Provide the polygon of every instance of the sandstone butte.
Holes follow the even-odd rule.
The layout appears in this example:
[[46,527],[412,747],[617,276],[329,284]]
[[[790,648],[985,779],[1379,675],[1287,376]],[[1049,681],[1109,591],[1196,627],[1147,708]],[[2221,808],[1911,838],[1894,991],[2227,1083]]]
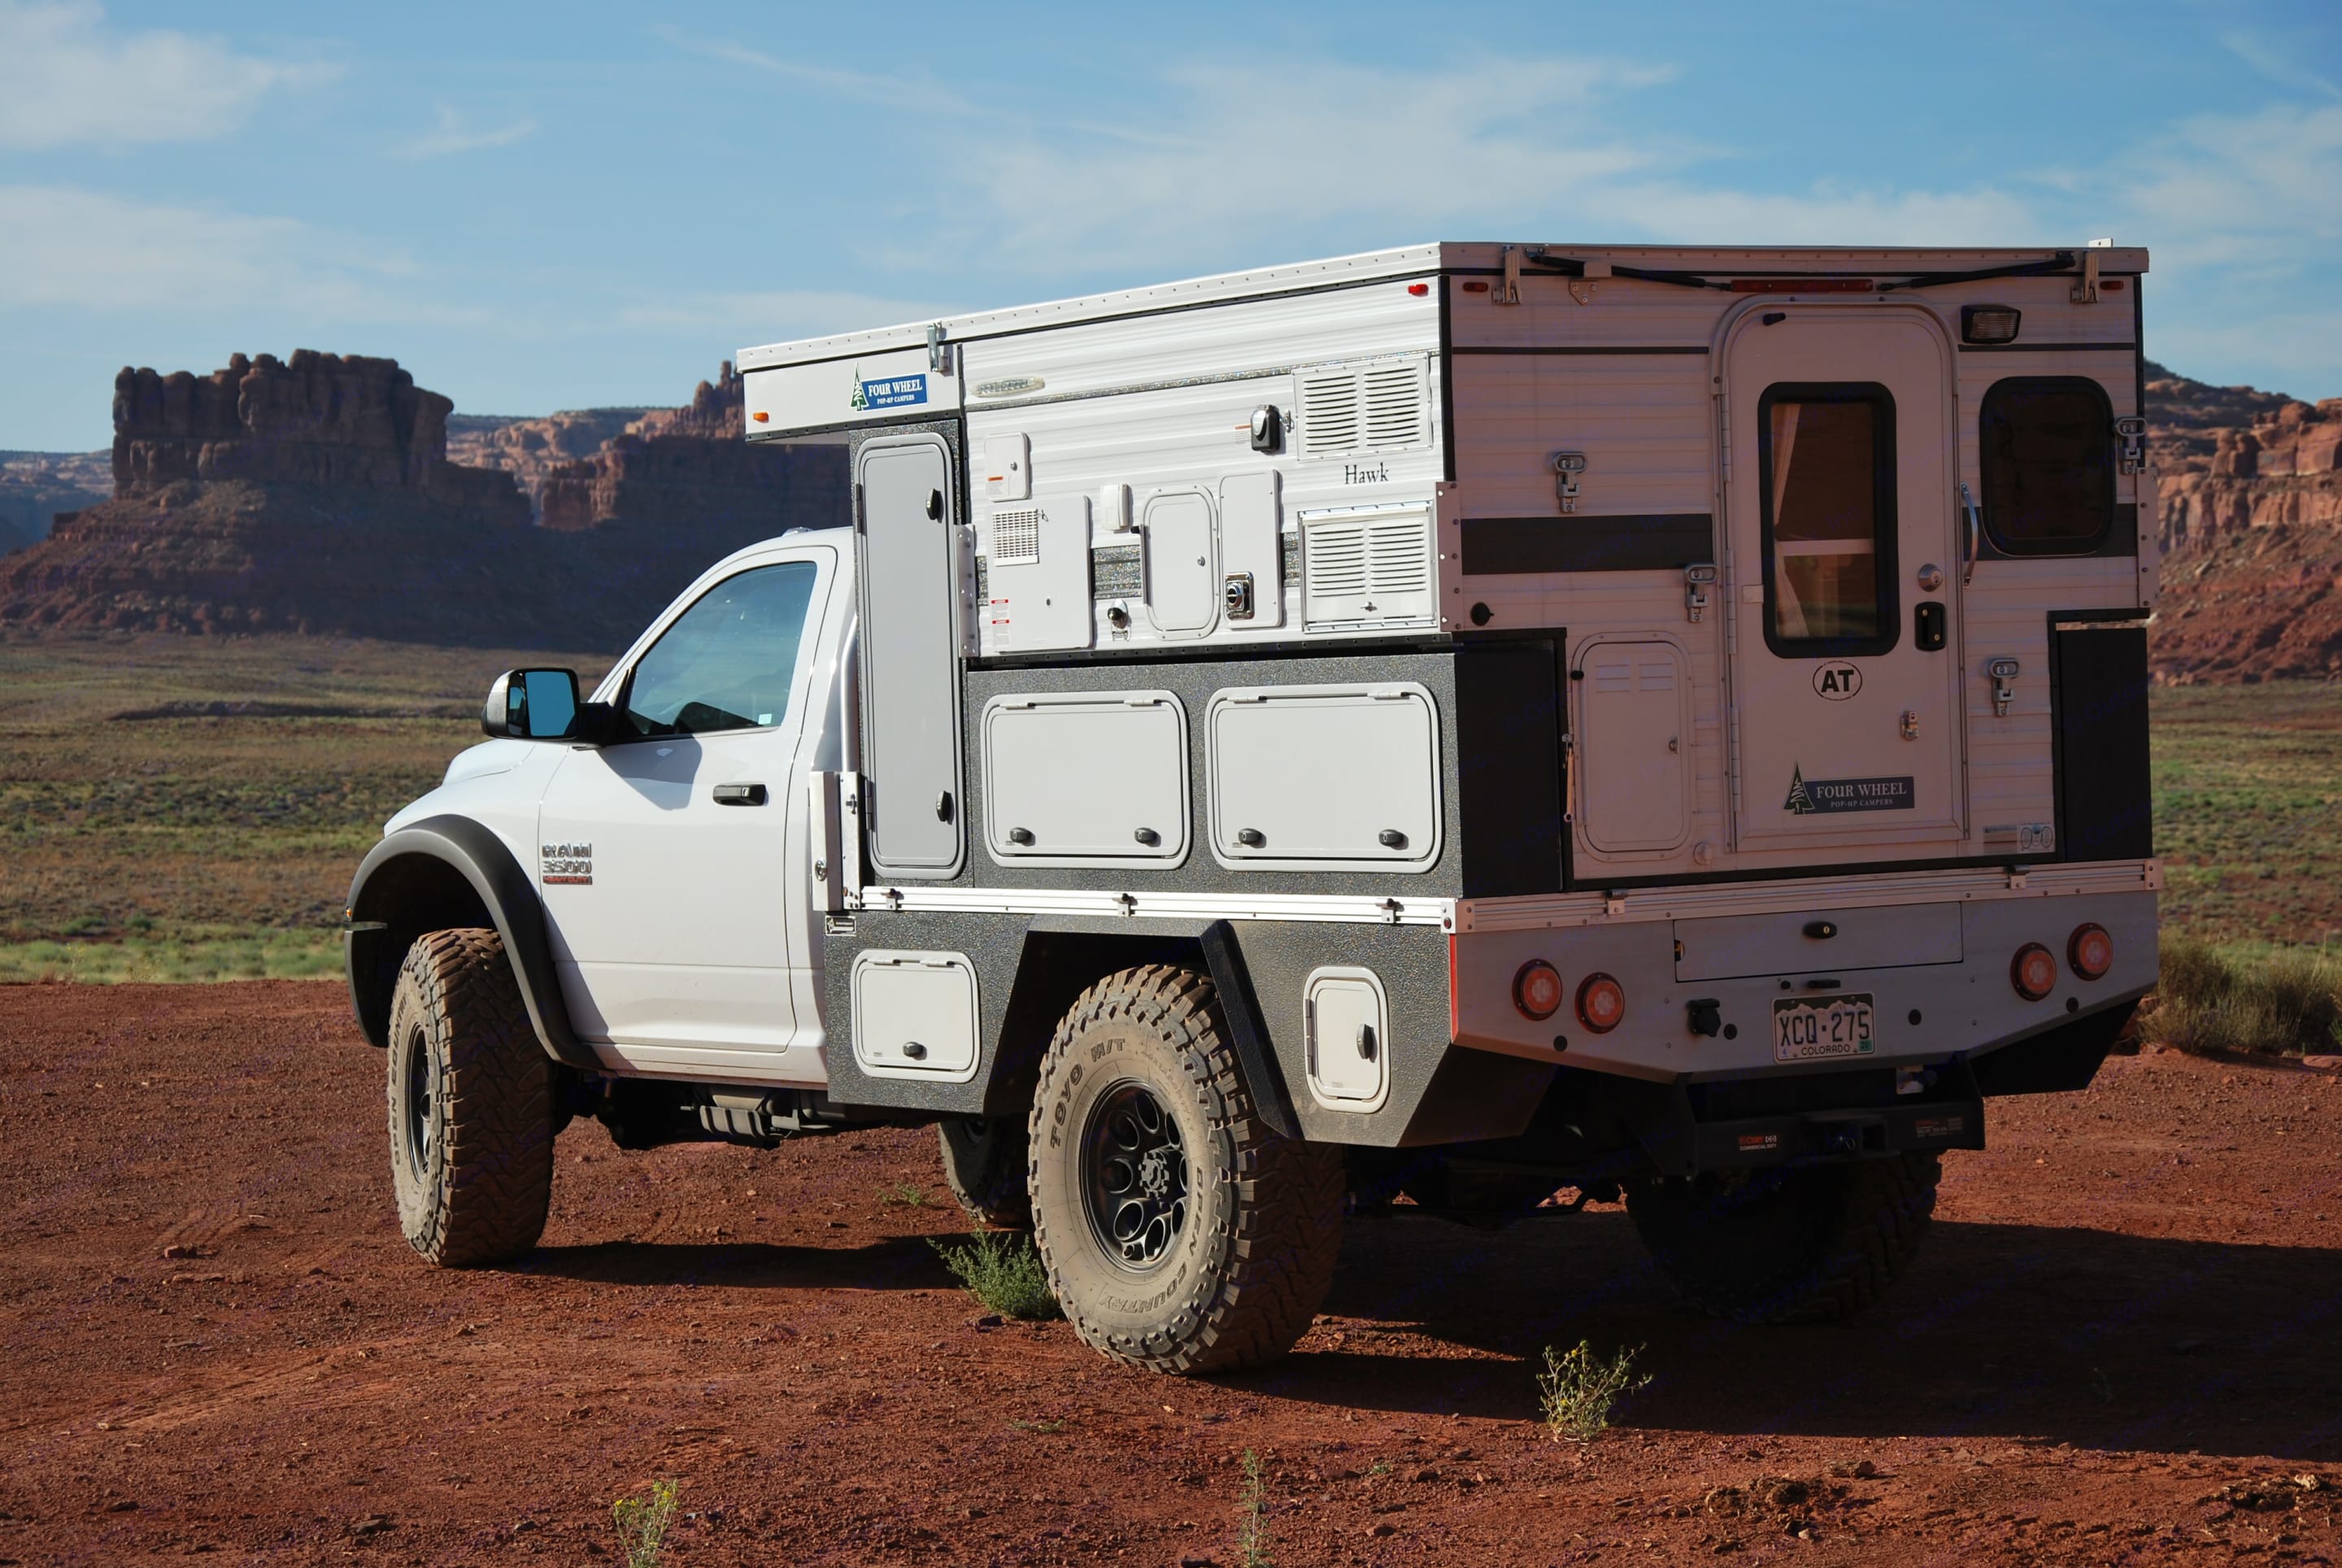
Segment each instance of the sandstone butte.
[[393,360],[299,351],[287,360],[239,355],[208,377],[126,368],[115,378],[112,499],[58,517],[49,538],[0,559],[0,622],[33,630],[159,629],[214,634],[287,631],[594,650],[620,648],[701,568],[740,546],[796,526],[836,521],[847,515],[845,452],[835,446],[752,447],[738,437],[738,380],[728,372],[666,419],[648,415],[586,459],[548,465],[544,484],[560,521],[543,528],[514,473],[447,461],[448,398],[423,388]]

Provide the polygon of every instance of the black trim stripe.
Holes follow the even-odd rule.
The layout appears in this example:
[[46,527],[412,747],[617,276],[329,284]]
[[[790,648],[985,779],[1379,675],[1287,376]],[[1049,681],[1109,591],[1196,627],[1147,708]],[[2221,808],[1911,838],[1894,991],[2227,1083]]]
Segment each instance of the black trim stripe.
[[1713,518],[1707,514],[1584,515],[1464,519],[1461,524],[1463,574],[1469,576],[1671,569],[1715,560]]
[[1710,351],[1706,345],[1671,346],[1456,346],[1448,351],[1455,356],[1608,356],[1706,355]]
[[2027,343],[2020,340],[2015,343],[1986,345],[1978,344],[1961,344],[1958,348],[1961,353],[1991,352],[2047,353],[2078,352],[2114,352],[2135,354],[2140,346],[2135,342]]

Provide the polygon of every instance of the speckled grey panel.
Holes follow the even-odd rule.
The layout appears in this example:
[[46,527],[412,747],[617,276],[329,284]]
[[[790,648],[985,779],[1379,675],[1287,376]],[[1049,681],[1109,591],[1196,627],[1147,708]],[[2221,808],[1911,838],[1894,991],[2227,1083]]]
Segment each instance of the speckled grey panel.
[[1094,548],[1092,555],[1093,599],[1096,601],[1142,598],[1144,591],[1143,553],[1137,545],[1115,545]]
[[[1282,1081],[1305,1138],[1386,1147],[1512,1136],[1525,1129],[1555,1068],[1450,1045],[1446,935],[1435,928],[1247,921],[1230,924]],[[1106,974],[1152,962],[1206,969],[1200,940],[1207,922],[1054,919],[907,911],[863,911],[854,938],[831,937],[826,946],[826,1005],[834,1035],[846,1039],[850,971],[856,953],[872,947],[954,951],[967,955],[977,973],[982,1051],[975,1079],[962,1085],[870,1078],[857,1071],[850,1050],[832,1049],[830,1098],[841,1104],[963,1115],[1024,1116],[1030,1111],[1033,1076],[1058,1020],[1086,986]],[[1381,1109],[1366,1114],[1317,1107],[1306,1091],[1301,1005],[1307,974],[1324,964],[1373,968],[1385,988],[1391,1007],[1390,1093]]]

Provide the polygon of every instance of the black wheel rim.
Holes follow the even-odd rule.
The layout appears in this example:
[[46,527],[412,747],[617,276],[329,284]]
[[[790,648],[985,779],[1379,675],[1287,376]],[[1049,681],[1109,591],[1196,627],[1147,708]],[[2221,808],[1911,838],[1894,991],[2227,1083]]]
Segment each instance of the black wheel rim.
[[428,1172],[434,1141],[433,1083],[429,1047],[420,1029],[412,1033],[406,1044],[404,1118],[405,1151],[412,1169],[418,1173]]
[[1184,1229],[1189,1195],[1189,1170],[1177,1123],[1153,1089],[1136,1081],[1112,1086],[1091,1111],[1081,1148],[1083,1186],[1092,1230],[1107,1255],[1126,1269],[1144,1273],[1161,1265]]

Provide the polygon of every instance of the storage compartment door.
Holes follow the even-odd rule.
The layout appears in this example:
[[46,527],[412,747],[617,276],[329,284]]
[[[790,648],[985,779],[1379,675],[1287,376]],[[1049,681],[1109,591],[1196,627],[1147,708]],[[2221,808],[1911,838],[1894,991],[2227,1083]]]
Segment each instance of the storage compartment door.
[[1441,828],[1438,722],[1433,698],[1420,684],[1228,689],[1215,695],[1207,715],[1211,842],[1221,863],[1243,868],[1359,869],[1376,865],[1403,870],[1425,870],[1438,859]]
[[1305,987],[1305,1034],[1308,1085],[1314,1099],[1329,1109],[1356,1112],[1372,1111],[1384,1101],[1388,1079],[1387,1003],[1379,980],[1370,969],[1328,966],[1313,971]]
[[872,950],[856,956],[850,980],[854,1050],[857,1067],[875,1077],[936,1078],[958,1081],[973,1078],[976,1060],[978,1028],[976,980],[971,962],[960,953]]
[[[1221,486],[1221,537],[1226,618],[1231,629],[1272,628],[1284,625],[1284,601],[1279,477],[1274,470],[1228,477]],[[1238,612],[1239,600],[1248,603],[1248,613]]]
[[1187,742],[1184,708],[1171,692],[1156,690],[1101,693],[1003,695],[986,704],[982,722],[986,847],[997,862],[1032,864],[1178,863],[1187,853],[1189,812]]
[[1004,653],[1087,648],[1093,640],[1095,623],[1091,595],[1089,500],[1086,496],[1053,495],[1023,506],[995,507],[990,517],[985,613],[994,651]]
[[866,443],[856,457],[864,701],[862,769],[870,785],[864,799],[875,871],[881,876],[942,877],[956,872],[960,861],[960,742],[957,671],[961,620],[947,451],[940,438],[923,435]]
[[1672,643],[1657,641],[1596,641],[1584,646],[1579,652],[1579,720],[1576,749],[1577,801],[1588,846],[1605,852],[1658,851],[1677,848],[1689,834],[1691,793],[1688,681],[1684,653]]
[[1218,613],[1219,588],[1213,562],[1216,555],[1212,500],[1203,490],[1179,490],[1151,496],[1146,502],[1143,512],[1146,602],[1151,623],[1159,633],[1200,636],[1211,630]]

